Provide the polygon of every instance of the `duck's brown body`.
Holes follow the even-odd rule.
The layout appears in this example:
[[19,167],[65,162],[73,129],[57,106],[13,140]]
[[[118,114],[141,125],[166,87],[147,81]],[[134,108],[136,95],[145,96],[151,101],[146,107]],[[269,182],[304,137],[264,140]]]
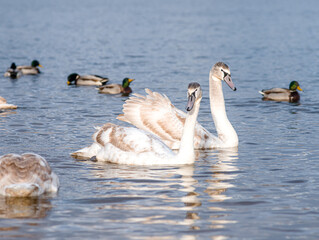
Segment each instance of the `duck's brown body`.
[[260,91],[259,93],[263,95],[263,100],[268,101],[266,100],[275,101],[282,101],[293,102],[297,102],[300,100],[300,96],[298,92],[296,91],[298,90],[302,91],[297,81],[292,81],[290,84],[290,85],[289,89],[285,88],[274,88]]
[[124,78],[122,84],[110,84],[100,87],[99,88],[99,93],[110,94],[121,94],[126,96],[133,92],[132,91],[132,90],[129,85],[130,85],[131,82],[135,80],[134,79],[128,78]]
[[99,88],[99,93],[110,94],[121,94],[119,93],[126,94],[130,94],[132,91],[133,90],[129,87],[124,88],[119,84],[108,84],[110,85],[106,85]]

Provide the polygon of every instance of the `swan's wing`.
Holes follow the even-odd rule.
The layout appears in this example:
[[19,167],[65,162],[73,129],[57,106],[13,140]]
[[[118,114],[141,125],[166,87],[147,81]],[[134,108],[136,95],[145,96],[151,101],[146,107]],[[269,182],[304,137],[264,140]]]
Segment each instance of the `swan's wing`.
[[6,104],[7,103],[6,99],[0,96],[0,104]]
[[173,152],[156,136],[143,130],[130,127],[123,127],[110,123],[108,123],[99,128],[93,136],[94,143],[90,146],[76,152],[71,155],[78,157],[89,153],[94,154],[90,157],[96,156],[97,160],[102,161],[106,161],[121,164],[148,165],[151,164],[159,164],[161,161],[174,156]]
[[123,114],[118,116],[117,119],[127,122],[135,126],[140,129],[150,132],[156,135],[160,138],[167,144],[171,147],[172,142],[180,141],[182,135],[186,114],[175,107],[168,98],[168,97],[152,91],[148,89],[144,89],[148,95],[144,96],[139,94],[135,94],[129,98],[123,106]]
[[[152,92],[150,89],[144,89],[148,95],[144,96],[139,94],[135,94],[129,98],[123,106],[123,114],[119,115],[117,119],[127,122],[139,128],[152,133],[159,137],[166,145],[173,149],[179,149],[180,142],[186,117],[186,113],[180,110],[173,105],[166,95],[162,95],[156,92]],[[194,149],[201,149],[219,147],[221,143],[220,139],[209,132],[197,122],[195,128]]]
[[18,154],[8,154],[0,157],[0,194],[5,196],[20,197],[37,196],[45,192],[57,192],[59,185],[59,181],[56,175],[52,171],[49,165],[45,159],[38,155],[29,153],[31,154],[16,155]]
[[138,129],[131,127],[125,127],[119,126],[111,123],[107,123],[97,131],[93,137],[94,141],[100,145],[100,146],[104,147],[109,144],[113,145],[116,148],[121,151],[134,153],[137,154],[148,152],[153,152],[157,154],[166,154],[171,151],[159,138],[152,134],[144,131],[140,129]]

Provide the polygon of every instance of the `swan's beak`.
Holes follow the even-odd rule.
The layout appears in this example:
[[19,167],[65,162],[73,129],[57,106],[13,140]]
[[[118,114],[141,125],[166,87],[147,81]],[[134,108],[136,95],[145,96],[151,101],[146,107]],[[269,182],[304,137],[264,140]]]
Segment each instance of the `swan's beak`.
[[187,111],[191,111],[194,105],[196,99],[195,94],[195,92],[194,92],[190,95],[189,95],[187,104],[186,109]]
[[223,81],[224,80],[230,88],[234,91],[236,91],[236,88],[232,80],[230,75],[228,74],[224,77]]

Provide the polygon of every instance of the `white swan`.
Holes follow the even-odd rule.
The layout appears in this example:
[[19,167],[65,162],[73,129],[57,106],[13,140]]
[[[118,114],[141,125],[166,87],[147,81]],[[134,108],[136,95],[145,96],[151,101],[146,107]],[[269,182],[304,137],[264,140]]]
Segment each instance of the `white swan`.
[[0,110],[3,109],[17,109],[17,106],[12,104],[8,104],[5,98],[4,98],[0,96]]
[[[123,106],[123,113],[116,118],[129,123],[140,129],[151,132],[160,137],[171,149],[179,149],[181,137],[186,115],[184,112],[176,108],[166,96],[146,89],[147,96],[136,94],[128,99]],[[218,134],[218,138],[212,134],[199,124],[197,122],[195,129],[195,134],[194,145],[195,149],[223,148],[238,147],[238,137],[236,132],[227,117],[225,108],[225,104],[222,89],[222,81],[226,82],[232,90],[236,90],[231,78],[229,67],[225,63],[219,62],[214,65],[210,71],[209,76],[210,106],[213,119]]]
[[10,154],[4,155],[0,157],[0,195],[12,197],[35,197],[40,195],[44,193],[54,193],[58,191],[59,184],[59,180],[56,174],[52,172],[51,168],[45,159],[40,156],[36,154],[30,153],[26,153],[21,155],[15,154]]
[[194,143],[194,130],[202,96],[202,91],[200,85],[197,83],[190,83],[188,87],[188,92],[187,115],[181,141],[179,152],[176,154],[168,147],[156,136],[146,131],[131,127],[122,127],[111,123],[107,123],[96,132],[93,136],[94,143],[90,146],[71,154],[73,157],[90,158],[95,156],[98,161],[105,161],[119,164],[142,165],[160,165],[191,164],[195,162]]

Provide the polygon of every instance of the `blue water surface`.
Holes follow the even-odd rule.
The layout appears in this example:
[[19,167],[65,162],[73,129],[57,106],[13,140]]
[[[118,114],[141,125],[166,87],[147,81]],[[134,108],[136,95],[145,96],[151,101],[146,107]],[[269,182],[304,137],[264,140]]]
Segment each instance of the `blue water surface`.
[[[17,200],[0,199],[0,236],[5,239],[212,239],[319,239],[319,150],[318,123],[319,103],[318,97],[319,81],[319,1],[266,1],[154,0],[112,0],[69,1],[12,0],[0,2],[0,71],[1,77],[12,62],[24,66],[36,58],[44,66],[38,76],[24,76],[17,80],[0,77],[0,95],[20,108],[16,110],[0,111],[0,154],[35,152],[46,158],[60,178],[61,186],[57,196],[49,199]],[[132,90],[143,95],[145,87],[166,94],[177,107],[184,109],[188,82],[198,81],[204,90],[198,121],[210,131],[215,133],[208,98],[208,76],[210,68],[218,61],[223,61],[229,65],[237,91],[233,92],[224,84],[224,94],[228,116],[239,136],[239,150],[213,150],[197,151],[197,160],[193,166],[169,167],[139,167],[80,161],[70,158],[70,153],[90,144],[94,128],[107,122],[128,125],[115,119],[127,97],[98,94],[95,87],[75,87],[66,85],[67,75],[75,71],[81,74],[96,74],[109,77],[111,83],[120,83],[124,77],[133,77]],[[262,101],[258,91],[264,88],[287,87],[292,80],[298,80],[303,90],[298,104]]]

